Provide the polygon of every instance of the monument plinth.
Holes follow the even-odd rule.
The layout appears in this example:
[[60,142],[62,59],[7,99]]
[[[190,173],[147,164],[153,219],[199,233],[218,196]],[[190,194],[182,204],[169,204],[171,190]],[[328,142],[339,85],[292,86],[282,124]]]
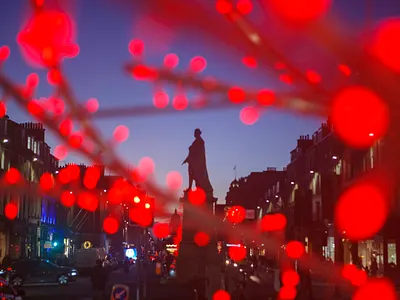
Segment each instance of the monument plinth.
[[[189,186],[180,200],[183,204],[182,235],[182,239],[179,246],[178,255],[176,263],[176,271],[177,279],[182,282],[191,282],[196,281],[196,286],[198,291],[209,299],[212,299],[212,295],[221,287],[221,260],[218,254],[217,247],[215,229],[212,222],[208,220],[213,214],[213,206],[217,199],[213,195],[213,188],[210,182],[206,165],[205,144],[202,138],[200,129],[195,129],[194,134],[195,140],[189,148],[189,154],[182,164],[188,163],[189,182]],[[189,193],[192,189],[193,182],[196,182],[196,188],[201,189],[206,193],[206,200],[204,204],[199,206],[192,205],[189,201]],[[199,247],[194,241],[194,236],[199,231],[208,233],[210,239],[209,244],[203,247]]]
[[[191,282],[197,279],[197,284],[199,292],[211,299],[214,293],[221,288],[221,259],[218,253],[215,229],[212,224],[205,219],[206,216],[210,217],[212,214],[212,201],[216,199],[210,194],[208,200],[203,206],[193,206],[188,200],[188,194],[185,190],[184,196],[181,199],[183,206],[182,233],[182,239],[179,248],[176,264],[176,271],[177,279],[182,282]],[[203,247],[199,247],[194,241],[194,236],[198,231],[206,232],[210,238],[209,244]]]

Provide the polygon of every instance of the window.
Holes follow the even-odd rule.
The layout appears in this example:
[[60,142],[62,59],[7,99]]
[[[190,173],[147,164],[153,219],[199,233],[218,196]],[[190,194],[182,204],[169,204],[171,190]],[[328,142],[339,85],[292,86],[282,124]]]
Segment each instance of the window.
[[37,141],[34,140],[33,143],[33,151],[36,155],[37,153],[37,149],[38,145]]
[[32,149],[32,138],[29,136],[28,135],[27,142],[27,147],[28,149]]
[[56,268],[56,265],[54,265],[50,263],[42,261],[41,261],[39,265],[39,269],[42,271],[52,270],[52,269]]
[[2,149],[1,152],[1,158],[0,165],[1,169],[3,169],[4,171],[5,167],[5,150]]

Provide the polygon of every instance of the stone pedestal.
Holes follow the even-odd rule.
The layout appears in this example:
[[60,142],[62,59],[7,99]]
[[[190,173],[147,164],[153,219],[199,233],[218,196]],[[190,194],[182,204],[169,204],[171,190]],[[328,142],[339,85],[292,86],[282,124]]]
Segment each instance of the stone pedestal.
[[[182,240],[179,246],[178,255],[176,265],[176,273],[178,281],[190,283],[194,278],[199,278],[198,285],[199,292],[207,295],[208,299],[211,299],[216,290],[221,289],[221,265],[222,261],[218,254],[214,228],[203,216],[199,216],[193,212],[194,207],[189,204],[187,200],[187,192],[182,199],[183,205],[182,236]],[[210,241],[209,245],[202,247],[197,246],[194,242],[194,234],[199,231],[207,232],[210,236]],[[214,198],[210,195],[207,203],[202,209],[209,214],[212,214],[212,205]]]

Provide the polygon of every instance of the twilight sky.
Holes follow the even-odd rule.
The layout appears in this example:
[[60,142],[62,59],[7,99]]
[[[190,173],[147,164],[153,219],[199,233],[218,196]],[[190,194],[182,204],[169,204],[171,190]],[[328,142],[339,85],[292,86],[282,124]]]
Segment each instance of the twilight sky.
[[[83,102],[92,97],[98,98],[101,109],[152,103],[153,86],[145,82],[136,82],[122,70],[122,65],[131,59],[126,47],[132,38],[142,38],[146,46],[146,62],[152,65],[161,66],[164,54],[175,53],[180,57],[180,70],[185,70],[191,58],[199,54],[207,59],[208,65],[204,73],[229,83],[245,87],[266,88],[284,90],[284,86],[273,72],[262,70],[250,70],[240,63],[244,54],[210,38],[203,31],[171,30],[148,19],[142,9],[133,5],[118,4],[124,0],[95,0],[75,1],[48,0],[67,4],[66,9],[72,13],[78,27],[77,40],[81,50],[78,57],[64,61],[65,70],[78,98]],[[121,124],[128,126],[130,133],[129,139],[119,147],[119,153],[129,164],[136,164],[144,156],[152,157],[156,165],[156,179],[161,184],[165,183],[166,174],[173,170],[180,171],[187,185],[187,166],[181,166],[193,138],[193,129],[201,128],[206,145],[209,175],[219,201],[224,200],[227,189],[234,176],[233,167],[237,164],[237,176],[245,176],[254,171],[261,171],[269,167],[282,168],[288,164],[290,150],[294,148],[299,135],[310,134],[319,127],[322,120],[308,119],[292,114],[267,110],[258,122],[251,126],[243,125],[239,119],[240,107],[224,110],[189,113],[182,112],[171,115],[114,118],[97,120],[96,124],[104,135],[111,138],[114,128]],[[53,89],[47,84],[44,70],[30,68],[22,58],[16,43],[16,35],[29,12],[28,0],[2,0],[0,4],[0,46],[9,45],[12,53],[3,70],[15,81],[23,84],[27,75],[34,71],[39,74],[41,82],[36,97],[49,97]],[[276,41],[284,52],[305,68],[312,67],[322,74],[337,72],[334,67],[338,63],[318,47],[289,40],[290,34],[272,25],[264,30]],[[394,0],[336,0],[332,10],[354,30],[353,34],[359,33],[365,24],[367,9],[365,3],[370,2],[371,19],[378,20],[386,17],[400,15],[400,6]],[[23,112],[10,103],[8,113],[13,120],[25,122],[31,119]],[[269,21],[255,5],[255,10],[250,16],[262,29]],[[59,143],[51,134],[47,134],[47,143],[54,148]],[[82,157],[70,155],[65,162],[86,162]],[[205,5],[209,3],[212,11],[214,0],[201,0]],[[167,89],[173,97],[174,86]],[[147,0],[136,0],[132,3]]]

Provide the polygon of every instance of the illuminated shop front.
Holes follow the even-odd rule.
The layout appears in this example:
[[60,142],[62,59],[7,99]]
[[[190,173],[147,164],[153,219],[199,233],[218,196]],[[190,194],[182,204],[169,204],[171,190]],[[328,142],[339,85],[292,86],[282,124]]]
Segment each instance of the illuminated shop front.
[[179,247],[175,244],[167,244],[166,247],[166,249],[169,253],[174,254],[177,252],[178,248]]

